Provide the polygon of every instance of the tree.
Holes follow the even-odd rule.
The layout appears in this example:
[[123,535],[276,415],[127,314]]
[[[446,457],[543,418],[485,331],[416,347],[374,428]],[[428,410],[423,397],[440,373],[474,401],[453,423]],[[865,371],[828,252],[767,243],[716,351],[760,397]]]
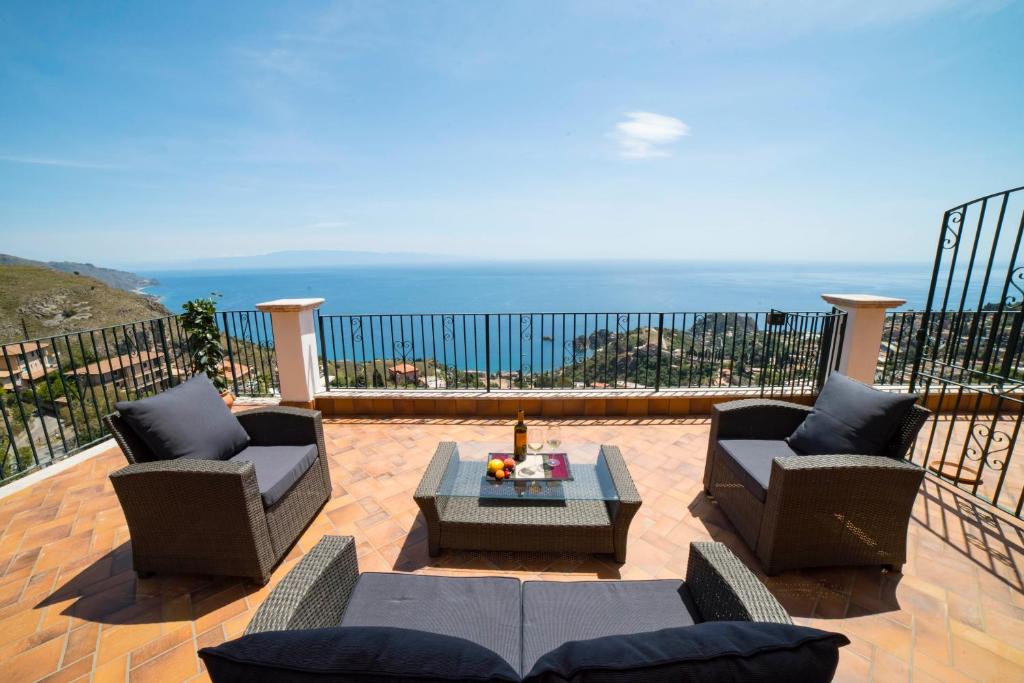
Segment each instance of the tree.
[[208,376],[218,390],[223,391],[227,388],[227,381],[223,374],[224,353],[220,343],[220,334],[216,324],[216,305],[212,298],[200,298],[183,303],[182,325],[188,340],[188,344],[191,355],[192,369],[195,373],[203,372]]

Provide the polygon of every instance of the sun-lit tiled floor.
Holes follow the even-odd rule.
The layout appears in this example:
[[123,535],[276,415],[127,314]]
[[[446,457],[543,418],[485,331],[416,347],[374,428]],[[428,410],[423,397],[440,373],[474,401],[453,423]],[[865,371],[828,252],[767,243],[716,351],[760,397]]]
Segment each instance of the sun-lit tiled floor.
[[[510,424],[501,421],[408,419],[331,419],[326,429],[335,494],[264,589],[233,580],[186,576],[161,576],[140,581],[131,569],[128,529],[106,475],[125,463],[116,448],[0,501],[0,680],[166,681],[206,680],[195,649],[239,635],[268,591],[323,534],[350,534],[357,537],[361,569],[449,573],[481,573],[566,579],[675,577],[684,575],[689,541],[711,537],[726,543],[756,572],[758,565],[720,512],[700,491],[709,424],[706,419],[560,420],[563,440],[613,443],[621,446],[645,503],[631,526],[628,564],[618,566],[606,558],[447,552],[433,562],[426,553],[425,534],[411,495],[438,440],[493,440],[510,436]],[[846,633],[853,643],[842,650],[838,681],[1024,681],[1024,528],[987,511],[967,497],[929,479],[918,498],[911,529],[909,560],[902,574],[885,574],[875,569],[840,569],[792,572],[765,581],[796,621]]]

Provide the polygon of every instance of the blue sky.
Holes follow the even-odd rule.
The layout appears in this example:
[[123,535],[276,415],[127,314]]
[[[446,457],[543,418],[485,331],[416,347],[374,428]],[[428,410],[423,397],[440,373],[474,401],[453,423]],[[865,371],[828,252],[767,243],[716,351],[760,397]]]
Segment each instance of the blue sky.
[[428,252],[472,258],[527,257],[924,261],[931,258],[942,210],[964,200],[1024,183],[1024,8],[1023,3],[944,0],[776,2],[588,2],[60,3],[4,2],[0,13],[0,250],[35,258],[152,265],[201,254],[221,256],[306,248]]

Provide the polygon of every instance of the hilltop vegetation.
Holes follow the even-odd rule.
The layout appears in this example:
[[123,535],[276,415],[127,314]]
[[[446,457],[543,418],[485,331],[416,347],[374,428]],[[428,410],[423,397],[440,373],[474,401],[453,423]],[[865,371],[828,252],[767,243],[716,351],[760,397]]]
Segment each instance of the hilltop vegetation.
[[168,315],[169,311],[154,298],[113,288],[92,277],[67,273],[45,266],[18,264],[14,265],[0,265],[0,342],[6,343],[22,339],[61,334]]
[[44,268],[50,268],[58,271],[91,277],[96,279],[113,288],[134,292],[140,288],[157,284],[156,280],[140,276],[134,273],[109,268],[99,267],[89,263],[62,261],[54,261],[46,262],[27,259],[7,254],[0,254],[0,266],[13,265],[34,266]]

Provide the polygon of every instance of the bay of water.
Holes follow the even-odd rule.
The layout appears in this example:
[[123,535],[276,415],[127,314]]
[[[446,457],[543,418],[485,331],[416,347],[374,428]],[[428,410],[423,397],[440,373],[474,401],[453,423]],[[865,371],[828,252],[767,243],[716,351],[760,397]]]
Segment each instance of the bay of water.
[[437,264],[318,268],[297,270],[151,271],[142,274],[159,279],[160,285],[146,289],[175,313],[186,300],[219,292],[219,310],[252,310],[258,302],[281,298],[321,297],[326,300],[321,313],[600,312],[671,311],[821,311],[830,308],[821,298],[821,293],[864,293],[906,298],[908,310],[924,307],[931,270],[929,263],[842,264],[693,262],[573,262]]

